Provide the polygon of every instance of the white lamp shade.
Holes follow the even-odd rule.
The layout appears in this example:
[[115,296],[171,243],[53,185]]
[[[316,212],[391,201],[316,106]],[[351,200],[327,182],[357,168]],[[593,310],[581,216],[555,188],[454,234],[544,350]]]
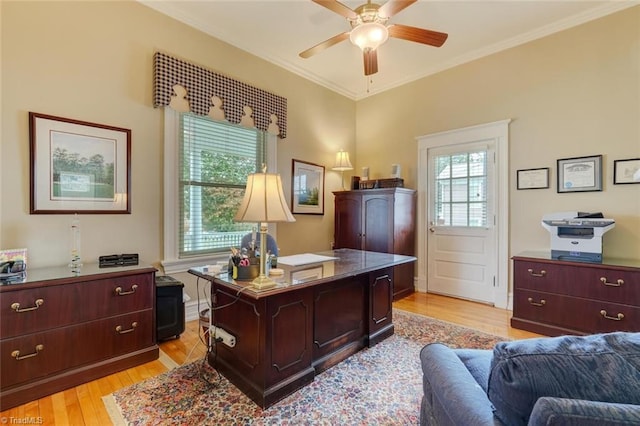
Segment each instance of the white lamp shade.
[[242,222],[296,222],[289,209],[284,196],[281,179],[278,174],[258,173],[248,175],[246,190],[243,201],[234,218],[235,221]]
[[350,41],[364,51],[364,50],[369,49],[374,50],[388,40],[388,29],[382,24],[375,22],[370,22],[368,23],[363,23],[352,29],[350,33]]
[[354,168],[353,167],[350,161],[348,152],[347,152],[340,150],[336,155],[336,159],[335,166],[331,169],[339,171],[351,170]]

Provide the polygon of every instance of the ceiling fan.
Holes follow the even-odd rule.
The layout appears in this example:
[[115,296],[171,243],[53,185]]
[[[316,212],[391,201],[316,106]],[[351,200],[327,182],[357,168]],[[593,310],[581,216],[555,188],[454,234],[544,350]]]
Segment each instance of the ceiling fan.
[[354,10],[335,0],[311,0],[314,2],[346,18],[351,26],[352,30],[336,35],[300,53],[299,57],[308,58],[344,40],[348,39],[363,51],[364,61],[364,74],[368,76],[374,74],[378,71],[377,56],[377,48],[381,45],[390,37],[401,39],[438,47],[442,46],[449,34],[398,24],[386,25],[387,21],[396,14],[418,0],[389,0],[381,6],[368,0],[366,4],[361,5]]

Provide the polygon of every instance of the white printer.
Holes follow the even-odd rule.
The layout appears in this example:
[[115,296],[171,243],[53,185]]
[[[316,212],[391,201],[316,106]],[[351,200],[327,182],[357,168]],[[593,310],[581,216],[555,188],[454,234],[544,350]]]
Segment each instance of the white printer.
[[542,226],[549,231],[551,238],[551,254],[553,259],[569,260],[591,262],[602,262],[602,235],[615,227],[614,219],[603,218],[603,213],[561,212],[544,215],[542,221]]

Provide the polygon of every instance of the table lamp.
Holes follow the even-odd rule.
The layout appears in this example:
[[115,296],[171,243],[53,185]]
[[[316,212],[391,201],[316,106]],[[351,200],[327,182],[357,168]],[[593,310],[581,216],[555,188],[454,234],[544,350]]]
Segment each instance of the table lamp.
[[341,150],[336,154],[336,161],[334,166],[332,169],[337,171],[341,171],[342,189],[345,190],[344,181],[344,171],[354,169],[350,161],[348,152]]
[[289,209],[284,196],[280,175],[266,173],[266,166],[261,173],[255,173],[248,176],[244,198],[234,218],[237,222],[251,222],[260,224],[260,274],[251,282],[254,288],[260,290],[274,287],[276,283],[265,275],[266,267],[266,261],[267,223],[282,222],[296,222]]

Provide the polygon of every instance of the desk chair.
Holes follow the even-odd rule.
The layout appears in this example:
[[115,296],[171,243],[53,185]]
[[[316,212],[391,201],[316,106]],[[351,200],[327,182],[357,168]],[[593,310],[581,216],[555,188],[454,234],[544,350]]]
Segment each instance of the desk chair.
[[[266,250],[271,252],[272,255],[278,256],[278,248],[275,239],[269,234],[267,234],[267,243]],[[249,248],[252,238],[252,233],[249,233],[242,237],[241,244],[241,248]],[[260,247],[260,242],[261,236],[259,232],[256,235],[256,247]]]

